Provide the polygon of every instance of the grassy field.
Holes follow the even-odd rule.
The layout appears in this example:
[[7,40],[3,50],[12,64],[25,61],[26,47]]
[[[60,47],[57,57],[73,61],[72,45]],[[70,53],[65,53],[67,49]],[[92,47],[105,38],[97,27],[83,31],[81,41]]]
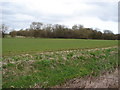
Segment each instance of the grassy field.
[[2,40],[3,50],[3,56],[2,60],[3,66],[2,64],[3,70],[3,77],[2,82],[3,80],[3,88],[11,88],[9,87],[16,88],[26,88],[43,87],[41,88],[47,87],[51,87],[53,86],[62,84],[68,80],[78,77],[83,77],[91,75],[92,76],[96,76],[100,74],[101,72],[105,72],[108,70],[112,70],[116,67],[118,66],[118,49],[117,45],[118,41],[114,40],[94,40],[74,39],[44,39],[24,38],[6,38]]
[[42,39],[26,38],[6,38],[2,40],[3,52],[2,52],[4,57],[4,55],[11,55],[25,53],[33,53],[47,51],[53,51],[57,50],[70,49],[79,49],[77,48],[82,49],[89,48],[102,47],[106,47],[113,46],[117,45],[118,41],[116,40],[93,40],[77,39]]
[[8,57],[4,57],[3,60],[3,88],[11,88],[9,87],[16,88],[33,88],[37,86],[37,87],[42,88],[46,87],[50,87],[61,84],[68,80],[78,77],[82,77],[90,75],[92,76],[96,76],[100,74],[101,72],[105,72],[109,70],[113,70],[114,68],[118,66],[118,54],[117,49],[116,47],[113,47],[109,48],[100,48],[96,49],[80,50],[73,50],[50,52],[35,54],[36,55],[26,54]]

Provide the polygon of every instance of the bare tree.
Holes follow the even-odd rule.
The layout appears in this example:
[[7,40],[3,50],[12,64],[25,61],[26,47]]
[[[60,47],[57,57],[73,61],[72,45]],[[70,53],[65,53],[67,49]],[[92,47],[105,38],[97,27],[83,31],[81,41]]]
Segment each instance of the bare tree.
[[40,30],[43,24],[44,23],[38,22],[32,22],[31,26],[30,24],[30,29],[35,30]]
[[73,31],[74,30],[78,30],[78,24],[77,26],[76,24],[72,26]]
[[109,30],[104,30],[104,34],[113,34],[113,32]]
[[8,26],[4,25],[6,24],[1,24],[3,25],[0,25],[0,33],[1,33],[3,38],[4,38],[6,33],[8,29]]
[[102,38],[110,40],[112,39],[115,39],[115,36],[112,31],[108,30],[104,30],[104,37]]

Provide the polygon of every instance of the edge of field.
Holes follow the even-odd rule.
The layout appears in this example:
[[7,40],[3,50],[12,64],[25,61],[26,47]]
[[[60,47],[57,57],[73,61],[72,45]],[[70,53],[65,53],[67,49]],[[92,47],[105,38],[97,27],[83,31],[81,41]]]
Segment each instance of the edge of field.
[[65,82],[66,81],[76,77],[83,77],[87,75],[89,76],[90,75],[95,76],[99,75],[102,71],[106,72],[106,70],[112,70],[118,66],[118,48],[116,45],[115,47],[97,48],[92,49],[76,50],[69,50],[52,52],[48,52],[40,53],[35,55],[25,54],[16,56],[4,57],[3,60],[3,87],[28,87],[34,87],[38,86],[43,88],[44,87],[51,87],[56,85],[57,84],[58,85]]

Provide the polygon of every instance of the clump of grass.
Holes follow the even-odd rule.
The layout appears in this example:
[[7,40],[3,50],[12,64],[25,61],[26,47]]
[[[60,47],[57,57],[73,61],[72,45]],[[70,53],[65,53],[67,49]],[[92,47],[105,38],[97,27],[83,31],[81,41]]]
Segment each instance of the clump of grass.
[[[46,52],[42,54],[30,55],[27,54],[25,58],[25,55],[21,55],[9,57],[4,57],[3,60],[3,88],[17,87],[18,88],[22,87],[27,88],[34,87],[37,85],[39,85],[39,87],[49,87],[60,84],[70,79],[77,77],[83,77],[89,75],[98,76],[101,71],[106,70],[112,69],[118,65],[118,61],[117,56],[118,58],[117,48],[113,48],[101,49],[102,48],[98,49],[80,50],[61,51],[53,52]],[[18,59],[19,57],[19,61]]]

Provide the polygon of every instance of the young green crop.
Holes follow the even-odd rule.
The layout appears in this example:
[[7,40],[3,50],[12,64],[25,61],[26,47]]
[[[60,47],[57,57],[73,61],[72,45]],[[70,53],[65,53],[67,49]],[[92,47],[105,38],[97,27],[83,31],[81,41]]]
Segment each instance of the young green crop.
[[53,51],[64,50],[68,49],[66,50],[73,49],[80,49],[91,48],[102,47],[117,46],[118,41],[116,40],[94,40],[78,39],[48,39],[32,38],[4,38],[3,40],[2,38],[3,53],[2,51],[3,55],[3,56],[8,55],[17,55],[23,53],[34,53],[48,51]]

